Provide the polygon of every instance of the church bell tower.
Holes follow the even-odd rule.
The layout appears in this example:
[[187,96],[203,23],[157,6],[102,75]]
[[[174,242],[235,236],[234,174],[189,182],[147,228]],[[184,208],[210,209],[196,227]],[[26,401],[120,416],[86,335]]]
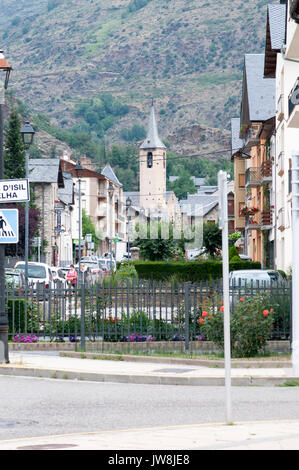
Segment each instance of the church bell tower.
[[139,148],[140,174],[140,206],[146,209],[154,209],[165,208],[166,204],[166,147],[160,139],[158,133],[157,125],[155,115],[154,105],[152,101],[147,136],[145,140]]

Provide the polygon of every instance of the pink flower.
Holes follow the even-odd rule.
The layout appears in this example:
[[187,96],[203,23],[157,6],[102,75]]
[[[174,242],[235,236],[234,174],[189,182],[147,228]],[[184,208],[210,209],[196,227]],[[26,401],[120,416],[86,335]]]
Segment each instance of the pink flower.
[[263,313],[264,316],[266,316],[270,313],[269,312],[268,310],[264,310]]

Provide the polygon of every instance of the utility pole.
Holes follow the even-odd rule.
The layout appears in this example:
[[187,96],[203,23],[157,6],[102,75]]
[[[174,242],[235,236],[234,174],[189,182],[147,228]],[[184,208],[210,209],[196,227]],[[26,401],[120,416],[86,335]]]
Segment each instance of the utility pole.
[[225,367],[225,377],[226,399],[226,416],[227,424],[231,423],[231,357],[230,334],[230,312],[229,289],[229,262],[228,239],[228,215],[227,192],[227,172],[220,171],[218,174],[219,202],[219,227],[222,231],[222,258],[223,280],[223,295],[224,317],[224,345]]

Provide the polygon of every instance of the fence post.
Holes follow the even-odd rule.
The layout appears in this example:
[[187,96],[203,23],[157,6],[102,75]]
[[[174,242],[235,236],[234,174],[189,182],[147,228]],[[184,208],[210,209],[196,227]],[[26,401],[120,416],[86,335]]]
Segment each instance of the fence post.
[[185,282],[185,331],[185,352],[189,354],[190,349],[189,340],[189,328],[190,308],[190,282]]
[[80,285],[81,293],[81,332],[80,336],[81,340],[80,341],[80,346],[81,350],[85,351],[85,288],[86,276],[86,272],[83,272],[81,276],[81,287]]

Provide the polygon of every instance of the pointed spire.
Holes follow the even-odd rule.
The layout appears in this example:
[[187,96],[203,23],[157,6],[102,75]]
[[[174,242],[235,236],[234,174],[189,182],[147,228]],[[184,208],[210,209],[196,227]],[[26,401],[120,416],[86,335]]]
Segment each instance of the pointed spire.
[[147,135],[146,139],[140,147],[140,149],[147,149],[162,148],[166,148],[162,141],[160,139],[158,134],[158,130],[155,115],[154,105],[154,101],[152,98],[152,103],[151,107],[150,116]]

